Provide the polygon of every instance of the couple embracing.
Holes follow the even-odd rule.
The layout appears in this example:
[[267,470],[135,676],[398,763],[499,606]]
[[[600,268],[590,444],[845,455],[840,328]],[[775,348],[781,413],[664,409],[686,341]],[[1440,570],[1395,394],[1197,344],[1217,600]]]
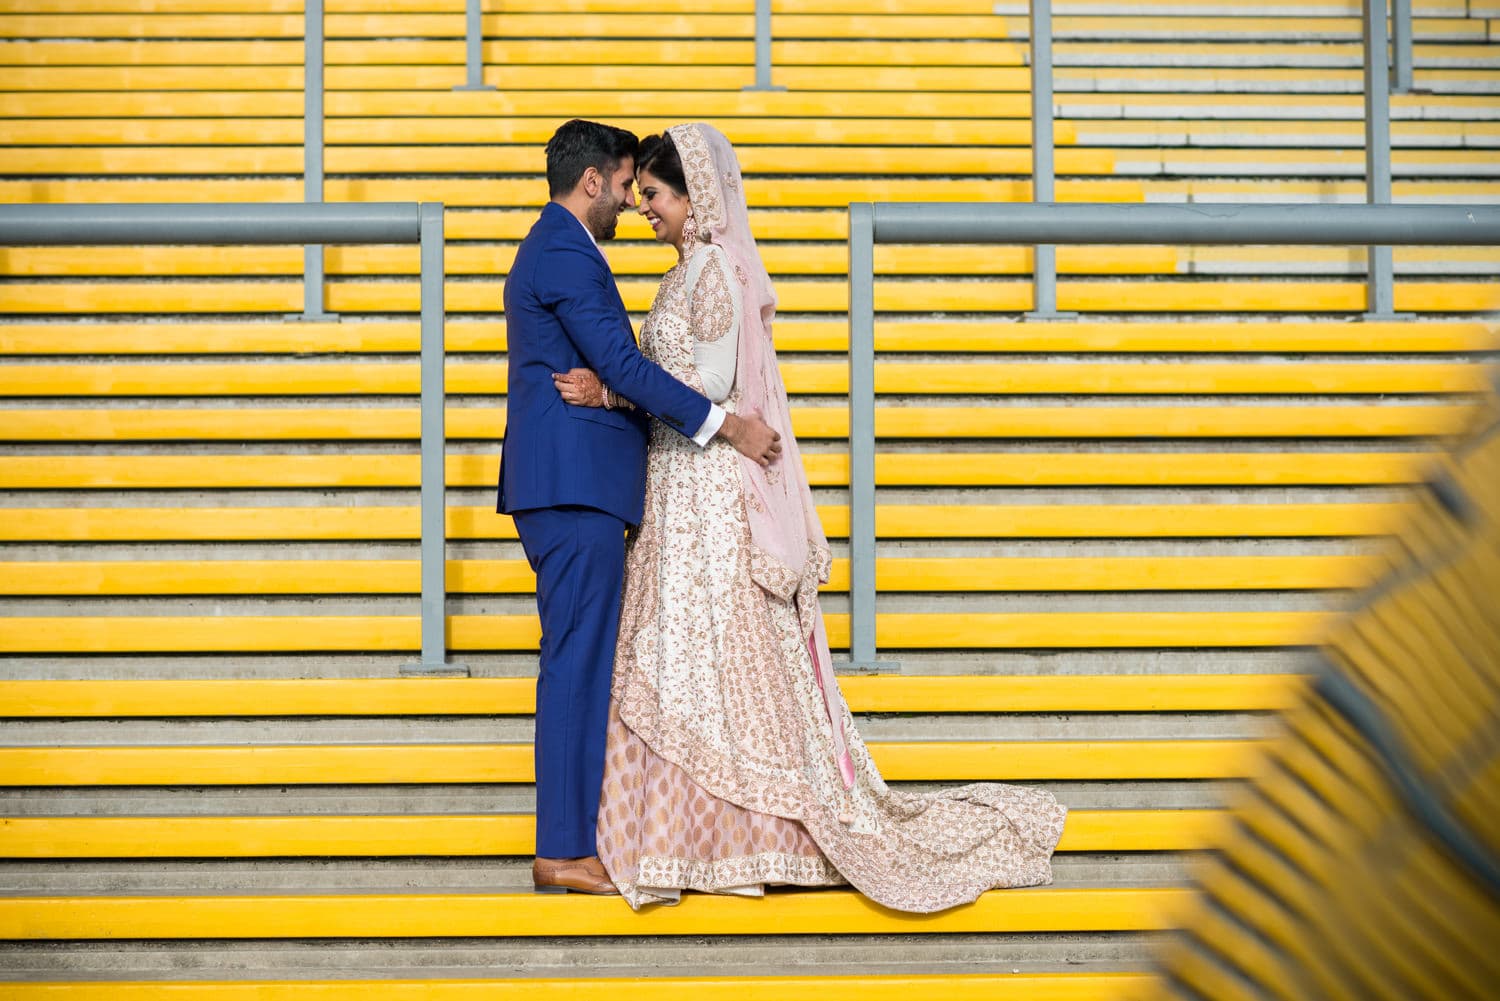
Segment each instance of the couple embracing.
[[[574,120],[560,127],[545,150],[551,200],[519,249],[504,291],[509,344],[508,425],[501,466],[499,509],[511,514],[535,576],[542,634],[536,710],[537,890],[621,893],[631,906],[676,901],[683,890],[759,896],[768,885],[850,885],[884,906],[927,913],[973,900],[989,888],[1046,884],[1065,812],[1047,792],[999,784],[973,784],[921,795],[892,790],[882,781],[835,681],[818,595],[832,562],[797,448],[771,335],[776,299],[750,229],[741,171],[729,140],[708,124],[679,125],[645,139],[603,124]],[[637,205],[679,261],[664,277],[637,341],[600,244],[614,236],[618,214]]]

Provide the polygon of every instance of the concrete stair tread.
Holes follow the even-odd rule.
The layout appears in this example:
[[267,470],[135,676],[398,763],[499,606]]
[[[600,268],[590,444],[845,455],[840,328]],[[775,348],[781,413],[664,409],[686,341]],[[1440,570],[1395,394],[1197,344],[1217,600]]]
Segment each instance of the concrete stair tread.
[[[165,855],[148,867],[134,861],[102,862],[93,860],[9,861],[0,866],[0,886],[7,897],[69,896],[150,896],[183,895],[192,897],[283,894],[291,896],[437,894],[531,894],[530,854],[519,857],[497,851],[494,856],[449,856],[401,859],[290,856],[255,862],[208,859],[188,863]],[[1192,852],[1154,851],[1124,854],[1063,852],[1054,858],[1052,886],[1060,889],[1182,885],[1195,856]]]

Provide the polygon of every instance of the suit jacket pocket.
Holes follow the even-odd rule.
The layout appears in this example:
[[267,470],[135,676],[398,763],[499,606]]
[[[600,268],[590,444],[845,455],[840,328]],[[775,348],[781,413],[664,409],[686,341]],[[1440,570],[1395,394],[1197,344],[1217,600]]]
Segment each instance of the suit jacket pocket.
[[622,431],[631,429],[629,419],[624,412],[617,410],[607,410],[601,407],[583,407],[564,403],[565,412],[572,418],[589,422]]

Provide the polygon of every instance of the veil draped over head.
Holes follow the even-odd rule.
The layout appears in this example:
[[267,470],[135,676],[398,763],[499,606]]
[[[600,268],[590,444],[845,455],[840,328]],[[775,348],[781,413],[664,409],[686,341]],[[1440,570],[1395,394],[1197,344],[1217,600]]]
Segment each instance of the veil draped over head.
[[839,768],[846,787],[853,787],[854,773],[843,730],[842,702],[833,675],[827,637],[818,597],[818,585],[828,580],[832,556],[815,508],[797,443],[792,433],[789,407],[771,336],[777,301],[750,227],[741,169],[731,143],[719,130],[702,122],[668,128],[680,157],[700,241],[720,246],[741,289],[742,305],[735,378],[739,414],[758,416],[781,435],[782,454],[768,469],[741,455],[745,507],[751,534],[752,577],[758,585],[781,600],[794,601],[833,730]]

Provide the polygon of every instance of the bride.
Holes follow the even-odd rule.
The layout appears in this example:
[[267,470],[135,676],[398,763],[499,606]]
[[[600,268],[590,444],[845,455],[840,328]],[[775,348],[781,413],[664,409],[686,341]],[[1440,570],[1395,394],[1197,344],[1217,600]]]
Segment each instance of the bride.
[[[782,435],[782,459],[765,469],[718,441],[702,450],[662,426],[652,426],[643,519],[629,540],[597,835],[598,856],[630,906],[678,900],[683,889],[757,896],[769,885],[827,886],[848,883],[882,905],[925,913],[972,901],[987,889],[1045,884],[1066,812],[1048,792],[1007,785],[973,784],[919,796],[890,789],[880,777],[835,681],[817,592],[832,563],[794,438],[771,335],[776,298],[751,232],[739,164],[729,141],[710,125],[689,123],[643,140],[636,164],[641,208],[657,239],[677,248],[679,261],[665,276],[641,332],[641,350],[668,372],[731,412],[758,414]],[[557,377],[558,389],[569,403],[628,407],[585,369]]]

